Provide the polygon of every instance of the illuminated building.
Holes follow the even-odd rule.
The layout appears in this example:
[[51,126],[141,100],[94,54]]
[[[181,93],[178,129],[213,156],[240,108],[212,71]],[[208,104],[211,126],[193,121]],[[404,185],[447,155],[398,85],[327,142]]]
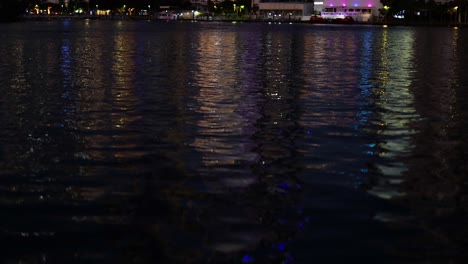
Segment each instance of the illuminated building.
[[365,22],[369,22],[375,17],[379,15],[379,10],[383,8],[383,6],[380,0],[326,0],[322,1],[314,1],[314,11],[319,12],[322,17],[327,18],[333,19],[338,18],[343,18],[347,16],[351,17],[356,21]]
[[[207,11],[208,9],[208,3],[210,0],[190,0],[190,3],[197,8],[196,9],[196,10],[203,11]],[[211,3],[213,4],[217,4],[221,2],[221,0],[211,0]]]
[[289,19],[294,18],[311,15],[313,13],[314,5],[313,0],[298,0],[294,1],[282,0],[253,0],[252,4],[253,4],[254,9],[258,9],[259,15],[269,19],[278,20]]

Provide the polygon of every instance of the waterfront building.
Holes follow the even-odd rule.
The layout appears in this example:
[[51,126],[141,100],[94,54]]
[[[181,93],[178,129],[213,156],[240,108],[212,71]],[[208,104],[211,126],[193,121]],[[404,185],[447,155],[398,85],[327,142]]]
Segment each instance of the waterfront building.
[[310,16],[313,12],[314,8],[314,4],[313,0],[297,0],[293,1],[287,0],[252,0],[253,9],[257,11],[257,15],[264,18],[275,20],[289,20],[294,19],[296,20],[306,16]]
[[377,17],[378,17],[383,6],[380,0],[325,0],[321,1],[314,1],[314,8],[315,14],[320,14],[323,18],[328,19],[344,18],[344,17],[348,16],[352,17],[355,21],[364,22],[370,22]]
[[218,4],[222,2],[222,0],[195,0],[190,0],[190,3],[196,8],[194,9],[201,12],[205,12],[209,10],[208,9],[209,1],[211,1],[212,4]]
[[208,0],[190,0],[190,3],[193,5],[199,6],[197,5],[207,6],[208,4]]

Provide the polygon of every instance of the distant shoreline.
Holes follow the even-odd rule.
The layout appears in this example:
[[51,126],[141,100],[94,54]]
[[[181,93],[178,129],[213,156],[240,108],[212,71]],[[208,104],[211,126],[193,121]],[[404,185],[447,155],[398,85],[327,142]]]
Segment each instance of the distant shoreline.
[[[152,21],[164,21],[166,20],[156,18],[151,16],[118,16],[120,15],[111,16],[78,15],[22,15],[15,21],[47,21],[65,19],[76,20],[83,19],[98,20],[139,21],[143,20]],[[390,21],[380,21],[378,22],[356,22],[349,25],[365,25],[388,26],[397,26],[420,27],[451,27],[464,28],[468,27],[468,24],[461,23],[425,22],[412,22]],[[293,19],[289,20],[288,19],[280,20],[252,19],[240,19],[224,18],[220,17],[215,19],[208,19],[205,17],[194,19],[185,19],[173,20],[176,21],[186,21],[209,22],[251,22],[263,23],[267,22],[274,23],[291,23],[314,24],[319,24],[319,23],[311,23],[307,21]],[[332,23],[320,23],[322,25],[336,25]]]

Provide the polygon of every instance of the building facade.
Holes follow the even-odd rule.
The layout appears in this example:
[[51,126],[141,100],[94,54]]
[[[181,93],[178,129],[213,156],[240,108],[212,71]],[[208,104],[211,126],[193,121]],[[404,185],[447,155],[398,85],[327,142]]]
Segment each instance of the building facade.
[[271,19],[279,19],[283,20],[291,17],[309,17],[312,15],[319,15],[327,19],[343,18],[347,16],[351,17],[356,21],[365,22],[369,22],[378,17],[383,6],[380,0],[297,0],[253,0],[252,2],[254,10],[258,10],[258,15]]
[[315,14],[320,14],[324,18],[328,19],[343,18],[348,16],[353,18],[355,21],[364,22],[369,22],[371,21],[380,15],[380,11],[383,7],[382,3],[378,0],[325,0],[321,1],[314,1],[314,10]]
[[257,10],[258,15],[264,18],[275,20],[289,20],[293,19],[297,20],[305,16],[309,16],[313,13],[314,9],[314,4],[313,0],[253,0],[252,2],[254,10]]

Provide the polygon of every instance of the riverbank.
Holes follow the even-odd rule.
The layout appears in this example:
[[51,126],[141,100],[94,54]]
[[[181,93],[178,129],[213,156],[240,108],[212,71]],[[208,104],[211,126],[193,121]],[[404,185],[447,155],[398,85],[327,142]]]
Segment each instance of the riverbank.
[[[31,21],[47,21],[61,19],[80,19],[103,20],[126,20],[131,21],[135,20],[160,21],[169,21],[166,19],[159,19],[154,16],[128,16],[116,15],[112,16],[80,15],[24,15],[17,18],[16,20]],[[295,17],[282,19],[266,19],[255,16],[244,16],[240,17],[228,16],[200,16],[191,19],[185,18],[180,18],[173,21],[189,21],[212,22],[258,22],[281,23],[302,23],[309,24],[310,21],[299,17]],[[464,23],[444,22],[429,22],[425,21],[423,22],[407,21],[394,20],[390,21],[359,22],[352,23],[351,25],[366,25],[389,26],[401,26],[424,27],[451,27],[464,28],[468,27],[468,24]],[[332,23],[313,23],[316,24],[334,24]]]

